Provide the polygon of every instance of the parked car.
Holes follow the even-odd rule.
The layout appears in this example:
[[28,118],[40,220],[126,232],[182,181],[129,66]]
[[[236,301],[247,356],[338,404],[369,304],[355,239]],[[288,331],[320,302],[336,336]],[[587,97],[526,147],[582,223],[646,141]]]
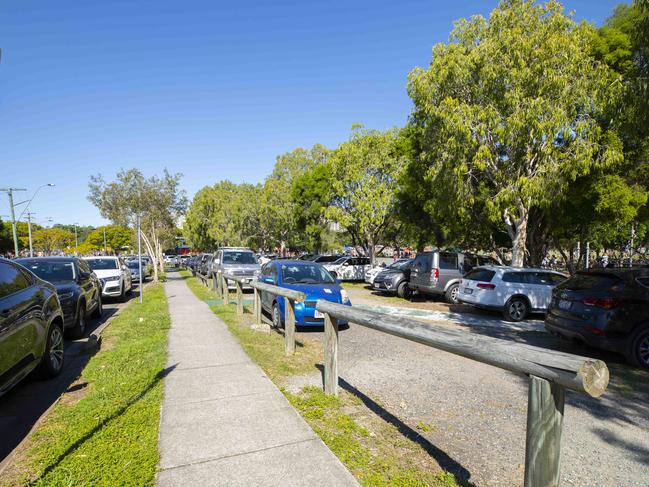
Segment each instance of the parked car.
[[101,296],[102,287],[98,278],[91,270],[86,262],[76,257],[39,257],[17,259],[16,262],[24,266],[41,279],[50,283],[55,286],[64,315],[64,328],[73,338],[79,338],[83,336],[86,328],[87,317],[100,318],[103,311]]
[[479,308],[502,311],[505,318],[511,321],[521,321],[534,312],[546,312],[552,297],[552,289],[566,280],[567,276],[561,273],[544,269],[487,266],[474,268],[462,278],[457,296],[459,302],[469,304]]
[[[298,291],[305,293],[306,299],[304,303],[295,303],[295,315],[296,325],[314,326],[323,326],[325,317],[315,309],[318,300],[322,299],[351,306],[348,294],[336,281],[333,276],[322,266],[308,261],[275,260],[266,264],[262,269],[258,279],[263,282]],[[262,309],[269,313],[272,318],[273,325],[277,327],[283,326],[285,315],[284,300],[271,293],[261,291],[261,298]],[[339,320],[338,325],[347,325],[346,321]]]
[[435,250],[435,251],[419,252],[413,262],[409,284],[410,290],[425,294],[444,296],[446,301],[452,304],[457,303],[457,295],[460,282],[463,275],[489,258],[468,253]]
[[213,254],[209,253],[202,254],[199,262],[197,266],[197,273],[203,276],[207,276],[210,275],[210,268],[213,257]]
[[[212,261],[210,273],[212,277],[219,273],[224,273],[243,278],[249,282],[254,279],[255,275],[260,271],[261,267],[256,258],[252,250],[245,248],[223,247],[216,252]],[[234,288],[237,285],[232,281],[228,281],[228,287]]]
[[373,285],[375,277],[380,273],[386,269],[390,268],[396,264],[412,260],[413,259],[401,258],[388,265],[382,263],[373,267],[366,271],[364,281],[369,284]]
[[373,288],[377,290],[391,294],[395,294],[402,298],[409,298],[411,291],[408,284],[410,277],[410,269],[413,259],[406,259],[404,260],[399,260],[382,270],[373,280]]
[[593,347],[624,354],[627,360],[636,365],[649,369],[649,268],[609,268],[578,272],[553,290],[552,298],[545,322],[546,329],[552,333],[571,339],[576,339]]
[[371,267],[369,258],[363,257],[358,257],[344,256],[332,263],[324,264],[324,266],[332,275],[336,279],[343,281],[360,281],[364,280],[365,274]]
[[54,377],[61,371],[64,361],[64,342],[63,337],[64,317],[55,286],[42,280],[21,265],[0,258],[0,397],[37,367],[44,377]]
[[[131,274],[132,281],[137,281],[138,283],[140,279],[139,274],[139,261],[136,257],[136,259],[131,259],[126,261],[125,263],[127,267]],[[142,280],[145,281],[151,277],[151,268],[143,260],[142,265]]]
[[102,286],[102,297],[117,297],[122,301],[126,301],[126,295],[132,291],[132,280],[131,273],[120,257],[110,256],[103,256],[101,257],[85,257],[84,259],[92,270],[98,277]]

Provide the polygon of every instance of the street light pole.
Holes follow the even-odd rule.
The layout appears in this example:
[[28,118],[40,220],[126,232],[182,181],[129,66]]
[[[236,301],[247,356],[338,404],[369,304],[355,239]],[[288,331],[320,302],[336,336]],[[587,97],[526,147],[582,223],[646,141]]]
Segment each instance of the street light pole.
[[138,246],[138,250],[139,284],[139,300],[141,304],[143,301],[143,288],[142,265],[141,242],[141,232],[140,221],[140,217],[138,214],[137,221],[137,226]]
[[28,224],[29,247],[29,253],[30,257],[33,257],[33,246],[32,233],[31,218],[34,213],[30,212],[27,212]]
[[18,256],[18,246],[17,231],[15,214],[13,198],[13,192],[18,191],[26,191],[26,188],[0,188],[0,191],[7,192],[8,194],[11,213],[12,223],[12,229],[14,245],[14,255],[16,259]]

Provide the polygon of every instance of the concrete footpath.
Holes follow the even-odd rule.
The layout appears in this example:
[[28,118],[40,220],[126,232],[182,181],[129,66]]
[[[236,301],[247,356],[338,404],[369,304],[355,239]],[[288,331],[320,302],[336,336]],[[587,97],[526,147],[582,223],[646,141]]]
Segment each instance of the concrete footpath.
[[156,482],[158,486],[216,485],[257,486],[312,486],[358,485],[354,478],[290,405],[278,389],[246,354],[221,320],[212,313],[208,306],[196,297],[177,274],[171,273],[165,286],[172,323],[168,347],[168,372],[164,384],[164,397],[161,415],[159,446],[161,458]]

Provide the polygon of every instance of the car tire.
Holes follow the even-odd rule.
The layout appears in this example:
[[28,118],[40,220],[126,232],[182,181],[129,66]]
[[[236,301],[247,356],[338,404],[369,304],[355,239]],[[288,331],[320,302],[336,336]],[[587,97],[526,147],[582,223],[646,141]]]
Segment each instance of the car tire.
[[272,319],[273,327],[279,329],[279,328],[283,328],[283,324],[281,318],[281,313],[279,307],[279,305],[276,301],[273,305],[272,314]]
[[412,293],[412,292],[408,285],[408,282],[404,281],[398,285],[397,290],[396,292],[398,297],[405,299],[409,299]]
[[446,290],[445,295],[445,299],[447,303],[452,304],[458,304],[457,296],[459,289],[459,285],[457,284],[453,284]]
[[49,327],[44,353],[37,371],[42,378],[51,378],[57,376],[63,368],[64,358],[64,344],[63,331],[61,327],[53,323]]
[[69,333],[72,338],[77,339],[82,338],[85,332],[86,326],[86,309],[84,301],[80,301],[78,305],[76,316],[76,320],[74,326],[70,328]]
[[521,321],[525,319],[529,313],[529,306],[527,300],[523,298],[519,297],[515,297],[509,299],[505,305],[503,312],[505,319],[509,321],[517,322]]
[[99,293],[97,304],[91,315],[92,318],[101,318],[103,313],[103,306],[101,296]]
[[636,366],[649,369],[649,327],[644,327],[637,330],[630,336],[627,353],[625,354],[627,361]]

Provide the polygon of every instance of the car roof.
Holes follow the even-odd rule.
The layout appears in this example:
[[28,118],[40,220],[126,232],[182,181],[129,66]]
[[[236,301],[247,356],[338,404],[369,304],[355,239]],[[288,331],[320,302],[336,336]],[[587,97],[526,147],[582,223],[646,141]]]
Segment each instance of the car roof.
[[85,260],[89,260],[106,259],[119,259],[119,257],[117,256],[83,256],[85,257],[81,257]]
[[551,273],[565,275],[565,273],[556,270],[540,268],[526,267],[499,266],[497,265],[480,265],[482,266],[477,266],[472,269],[473,270],[480,268],[481,269],[487,269],[495,271],[500,270],[504,272],[538,272]]

